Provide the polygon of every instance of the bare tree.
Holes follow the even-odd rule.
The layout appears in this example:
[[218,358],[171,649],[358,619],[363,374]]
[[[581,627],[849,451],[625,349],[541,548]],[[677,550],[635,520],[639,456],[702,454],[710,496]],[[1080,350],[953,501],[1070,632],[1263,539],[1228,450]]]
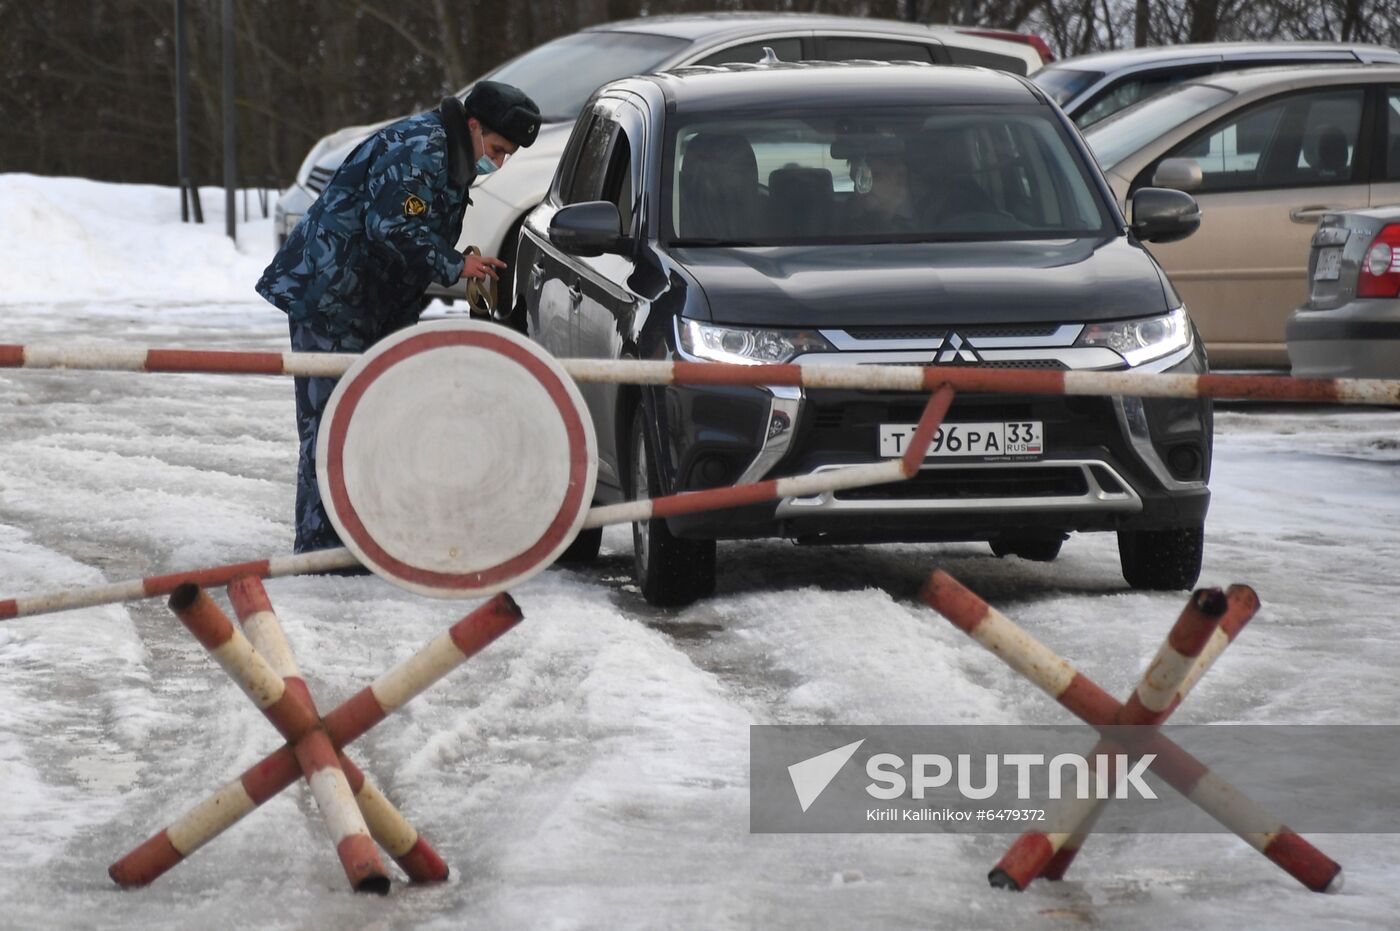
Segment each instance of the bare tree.
[[[377,121],[430,106],[508,58],[563,34],[604,21],[670,13],[744,9],[845,14],[1028,31],[1043,36],[1062,57],[1133,45],[1257,38],[1338,39],[1395,45],[1400,39],[1400,0],[545,0],[298,0],[236,0],[238,159],[248,178],[288,181],[313,141],[340,127]],[[0,0],[0,114],[0,170],[80,175],[111,180],[175,183],[173,6],[171,0]],[[220,0],[186,0],[188,16],[194,180],[212,182],[220,174]]]

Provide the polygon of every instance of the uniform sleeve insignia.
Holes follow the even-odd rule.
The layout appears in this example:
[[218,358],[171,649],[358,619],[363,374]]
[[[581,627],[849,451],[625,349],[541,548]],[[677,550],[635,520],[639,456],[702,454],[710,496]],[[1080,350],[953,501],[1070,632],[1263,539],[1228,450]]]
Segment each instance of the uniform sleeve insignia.
[[427,206],[423,200],[415,195],[409,195],[405,200],[403,209],[406,216],[413,217],[421,216],[427,212]]

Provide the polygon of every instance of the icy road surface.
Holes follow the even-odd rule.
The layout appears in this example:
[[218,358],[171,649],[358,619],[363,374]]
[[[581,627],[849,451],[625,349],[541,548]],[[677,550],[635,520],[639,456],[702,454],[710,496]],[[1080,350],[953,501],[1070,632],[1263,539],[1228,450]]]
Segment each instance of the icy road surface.
[[[1313,895],[1230,835],[1093,838],[1065,884],[1038,883],[1022,896],[989,889],[984,878],[1011,836],[758,836],[748,833],[748,725],[755,723],[1052,723],[1069,715],[912,597],[933,567],[946,568],[1117,694],[1126,694],[1183,603],[1183,595],[1127,592],[1111,535],[1073,537],[1053,565],[994,559],[982,545],[801,549],[779,542],[723,545],[718,596],[675,614],[649,609],[629,583],[630,537],[610,530],[596,570],[552,569],[514,591],[526,622],[355,745],[352,753],[452,864],[451,882],[433,889],[397,884],[386,899],[351,895],[305,788],[287,791],[144,891],[120,892],[106,876],[107,865],[279,744],[270,727],[158,600],[0,624],[0,927],[121,928],[760,928],[1395,927],[1400,908],[1400,840],[1393,836],[1313,836],[1347,871],[1341,896]],[[290,381],[272,378],[1,371],[0,388],[0,598],[288,551],[296,449]],[[1176,716],[1182,722],[1395,723],[1400,696],[1395,569],[1400,560],[1400,412],[1256,407],[1221,411],[1204,584],[1252,583],[1265,608]],[[375,579],[298,578],[267,583],[313,691],[327,709],[447,627],[463,608],[411,596]],[[271,349],[285,344],[284,317],[260,304],[85,301],[0,305],[0,342],[69,340]]]

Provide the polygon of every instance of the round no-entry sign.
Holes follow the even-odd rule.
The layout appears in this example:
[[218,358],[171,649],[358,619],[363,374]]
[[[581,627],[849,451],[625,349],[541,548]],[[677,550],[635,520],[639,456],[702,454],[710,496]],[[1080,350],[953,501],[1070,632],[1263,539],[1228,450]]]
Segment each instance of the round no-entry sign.
[[521,335],[496,325],[471,321],[443,321],[415,326],[386,338],[361,357],[338,383],[321,422],[316,459],[318,485],[329,517],[347,547],[374,573],[416,593],[443,598],[476,597],[506,589],[549,566],[575,537],[590,506],[596,479],[596,442],[590,418],[575,385],[552,357]]

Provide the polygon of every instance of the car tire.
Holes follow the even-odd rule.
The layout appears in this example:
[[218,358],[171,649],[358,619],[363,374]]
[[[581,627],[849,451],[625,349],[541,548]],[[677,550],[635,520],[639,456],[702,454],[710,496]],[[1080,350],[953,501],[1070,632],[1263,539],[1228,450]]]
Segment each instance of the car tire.
[[[633,522],[634,562],[634,578],[645,600],[654,606],[673,607],[686,605],[714,593],[716,578],[716,543],[712,540],[688,540],[672,536],[664,518],[654,518],[643,522]],[[643,406],[638,405],[632,420],[630,435],[630,495],[635,499],[650,497],[660,488],[653,452],[647,433]]]
[[1025,535],[1004,537],[990,543],[992,553],[1000,558],[1014,555],[1030,561],[1047,562],[1053,561],[1058,555],[1065,540],[1064,534],[1056,534],[1048,536]]
[[1190,527],[1151,531],[1118,531],[1118,540],[1120,559],[1123,577],[1133,589],[1167,591],[1190,590],[1199,578],[1202,563],[1204,539],[1203,524]]
[[601,545],[603,528],[592,528],[579,531],[575,538],[557,559],[558,563],[566,565],[584,565],[594,562],[598,557]]

